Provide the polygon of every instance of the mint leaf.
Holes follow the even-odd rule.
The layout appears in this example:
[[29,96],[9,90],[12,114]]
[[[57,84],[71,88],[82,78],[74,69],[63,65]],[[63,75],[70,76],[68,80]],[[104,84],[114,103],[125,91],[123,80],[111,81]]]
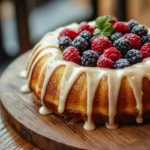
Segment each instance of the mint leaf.
[[95,23],[96,21],[96,28],[94,32],[94,35],[99,35],[110,36],[113,31],[113,26],[109,21],[114,17],[112,16],[101,16],[97,18],[96,17]]
[[111,16],[101,16],[97,18],[96,18],[95,22],[96,20],[96,25],[99,29],[103,29],[106,24],[114,17]]
[[101,31],[99,30],[101,29],[96,28],[94,31],[94,35],[99,35]]

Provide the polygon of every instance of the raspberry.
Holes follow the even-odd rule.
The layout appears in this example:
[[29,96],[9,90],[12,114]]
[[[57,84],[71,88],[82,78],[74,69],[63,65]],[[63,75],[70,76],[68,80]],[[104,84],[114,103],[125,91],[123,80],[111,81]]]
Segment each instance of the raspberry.
[[113,64],[114,69],[119,69],[127,67],[131,65],[130,62],[126,59],[124,58],[122,58],[118,60],[114,63],[114,66]]
[[123,38],[120,38],[114,42],[114,47],[120,51],[123,56],[128,52],[128,50],[132,49],[132,47],[129,41],[126,39],[122,37]]
[[96,66],[96,63],[99,57],[99,53],[91,50],[86,50],[88,51],[83,52],[83,54],[81,58],[82,63],[81,61],[81,63],[83,66],[87,66],[94,67]]
[[113,46],[111,42],[108,38],[103,36],[98,36],[100,37],[96,37],[92,42],[91,45],[91,49],[98,52],[103,53],[104,50]]
[[121,55],[120,50],[119,52],[116,48],[112,47],[110,48],[105,50],[103,55],[105,55],[103,56],[111,59],[111,60],[116,61],[121,58]]
[[88,22],[82,22],[79,27],[78,31],[78,35],[79,34],[83,31],[85,30],[90,32],[92,34],[94,31],[94,27],[89,25]]
[[80,53],[84,52],[87,48],[88,47],[88,43],[83,37],[79,36],[77,36],[72,43],[73,46],[77,48],[80,52]]
[[113,61],[109,58],[108,58],[103,55],[101,55],[97,62],[97,67],[106,68],[112,68],[113,64]]
[[109,21],[113,26],[117,21],[118,23],[118,20],[115,16],[114,18],[113,18]]
[[74,62],[78,64],[81,64],[81,59],[79,51],[74,47],[71,46],[67,48],[63,51],[63,56],[64,60]]
[[146,43],[146,45],[145,43],[141,49],[141,55],[145,58],[150,57],[150,43]]
[[72,29],[68,28],[66,28],[62,30],[59,34],[58,39],[59,39],[64,36],[68,36],[71,40],[75,40],[73,39],[77,36],[77,32]]
[[127,23],[130,29],[131,30],[134,26],[138,25],[138,22],[134,20],[129,20],[131,21],[127,21],[129,22]]
[[126,56],[125,56],[131,64],[135,64],[142,61],[142,56],[139,50],[133,49],[128,51]]
[[150,34],[147,35],[142,37],[142,44],[149,43],[150,43]]
[[122,37],[123,37],[123,34],[119,32],[116,32],[112,34],[110,38],[112,42],[113,42]]
[[66,36],[64,36],[60,38],[58,42],[59,47],[62,51],[69,46],[71,46],[71,42],[72,42],[70,38]]
[[148,31],[149,30],[142,25],[137,25],[134,27],[133,28],[131,31],[131,33],[133,33],[139,35],[141,37],[145,35],[147,35]]
[[113,27],[116,32],[126,33],[130,32],[130,30],[127,24],[128,23],[122,22],[116,22]]
[[142,48],[141,47],[141,39],[138,35],[131,33],[127,34],[126,33],[123,37],[128,40],[129,40],[129,41],[133,48],[138,49]]
[[82,37],[86,40],[89,41],[92,36],[92,34],[88,31],[85,30],[81,32],[80,35]]

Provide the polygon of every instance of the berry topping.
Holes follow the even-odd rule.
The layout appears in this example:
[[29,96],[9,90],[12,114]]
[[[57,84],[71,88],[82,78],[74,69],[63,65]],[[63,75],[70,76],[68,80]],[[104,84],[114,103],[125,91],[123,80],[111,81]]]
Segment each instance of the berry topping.
[[59,39],[64,36],[68,36],[72,41],[77,35],[77,32],[72,29],[68,28],[66,28],[62,30],[59,35],[58,38]]
[[133,28],[131,31],[131,33],[133,33],[139,35],[141,37],[145,35],[147,35],[148,31],[149,30],[142,25],[137,25],[134,27]]
[[81,32],[80,35],[82,37],[86,40],[89,41],[92,36],[92,34],[88,31],[85,30]]
[[125,39],[129,40],[129,41],[133,48],[138,49],[142,48],[141,47],[141,39],[138,35],[131,33],[127,34],[125,34],[124,37]]
[[83,31],[85,30],[90,32],[92,34],[94,31],[94,27],[89,25],[88,22],[82,22],[79,27],[78,32],[79,34]]
[[119,69],[124,68],[130,66],[130,62],[126,59],[124,58],[122,58],[120,59],[115,62],[113,67],[116,69]]
[[100,37],[96,37],[92,42],[91,45],[91,49],[98,52],[103,53],[104,50],[113,46],[111,42],[108,38],[103,36],[98,36]]
[[78,49],[81,53],[85,51],[86,50],[88,46],[88,42],[82,37],[81,36],[77,36],[72,43],[72,45]]
[[142,61],[142,56],[139,50],[133,49],[128,51],[126,56],[125,56],[131,64],[135,64]]
[[130,29],[131,30],[134,26],[138,25],[138,22],[134,20],[129,20],[131,21],[127,21],[129,22],[127,23]]
[[112,34],[110,38],[112,42],[113,42],[122,37],[123,37],[123,34],[119,32],[116,32]]
[[144,45],[141,49],[141,53],[144,58],[150,57],[150,43],[148,43],[144,44]]
[[71,46],[71,42],[72,42],[70,38],[66,36],[64,36],[60,38],[58,42],[59,47],[62,51],[69,46]]
[[74,62],[83,66],[90,67],[96,67],[115,69],[119,69],[127,67],[140,62],[145,58],[150,57],[150,34],[148,34],[148,30],[145,26],[141,25],[136,21],[132,20],[125,22],[118,21],[118,19],[112,16],[100,16],[95,19],[95,24],[94,26],[87,22],[82,22],[76,31],[70,28],[64,28],[60,33],[58,37],[58,46],[62,51],[64,60]]
[[116,48],[112,47],[110,48],[105,50],[103,55],[108,58],[109,58],[114,61],[116,61],[121,58],[121,54],[120,51],[119,52]]
[[99,53],[91,50],[86,50],[88,51],[83,52],[83,54],[81,58],[82,63],[81,61],[81,63],[83,66],[87,66],[94,67],[96,66],[96,63],[99,57]]
[[117,21],[118,23],[118,19],[115,17],[114,17],[109,21],[113,26]]
[[113,27],[116,32],[127,33],[131,30],[130,29],[127,24],[128,23],[122,22],[116,22]]
[[97,62],[97,67],[106,68],[112,68],[113,64],[113,61],[109,58],[103,56],[105,55],[101,55]]
[[64,60],[69,61],[76,62],[74,63],[80,64],[81,63],[81,59],[79,51],[74,47],[71,46],[67,48],[63,51],[63,56]]
[[142,44],[149,43],[150,43],[150,34],[147,35],[142,37]]
[[126,39],[122,37],[123,38],[120,38],[114,42],[114,47],[120,51],[123,56],[128,52],[128,50],[132,49],[132,47],[129,41],[129,40]]

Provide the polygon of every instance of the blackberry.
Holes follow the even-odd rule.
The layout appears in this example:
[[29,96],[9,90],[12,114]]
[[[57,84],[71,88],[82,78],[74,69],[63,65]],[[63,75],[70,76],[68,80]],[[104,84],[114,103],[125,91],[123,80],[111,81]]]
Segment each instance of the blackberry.
[[72,45],[77,48],[80,52],[81,53],[82,53],[86,50],[88,46],[88,42],[82,37],[80,36],[78,36],[73,40]]
[[150,43],[150,34],[147,35],[142,37],[142,44],[144,45],[146,43]]
[[149,30],[142,25],[137,25],[134,27],[133,28],[131,31],[131,33],[133,33],[139,35],[141,37],[145,35],[147,35],[148,31]]
[[129,22],[127,23],[130,29],[131,31],[133,27],[139,24],[138,23],[138,22],[134,20],[129,20],[131,21],[127,21]]
[[85,30],[81,32],[80,35],[82,37],[86,40],[89,41],[92,36],[92,34],[88,31]]
[[133,49],[131,50],[129,50],[126,55],[125,58],[129,59],[128,60],[131,64],[135,64],[142,61],[142,56],[139,50]]
[[82,60],[81,64],[84,66],[91,67],[95,67],[98,59],[99,59],[99,55],[100,57],[99,53],[91,50],[86,50],[88,51],[83,52],[83,54],[81,58],[81,62]]
[[114,63],[114,66],[113,64],[114,69],[119,69],[127,67],[131,65],[130,62],[126,59],[124,58],[122,58],[118,60]]
[[70,38],[66,36],[64,36],[60,38],[58,42],[59,47],[62,51],[66,48],[70,46],[71,46],[71,42],[72,42]]
[[118,50],[120,51],[123,56],[128,52],[128,50],[132,49],[132,47],[129,41],[126,39],[122,37],[123,38],[120,38],[114,42],[114,47]]
[[119,32],[116,32],[112,34],[110,38],[112,42],[113,42],[122,37],[123,37],[123,34]]

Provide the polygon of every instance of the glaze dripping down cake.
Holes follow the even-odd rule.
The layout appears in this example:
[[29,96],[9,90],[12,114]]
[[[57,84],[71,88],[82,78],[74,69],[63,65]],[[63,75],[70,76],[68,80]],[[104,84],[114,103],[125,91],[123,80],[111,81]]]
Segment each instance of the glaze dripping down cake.
[[29,83],[21,88],[21,92],[28,92],[33,91],[37,97],[41,102],[41,107],[39,110],[40,114],[45,115],[53,112],[65,118],[70,118],[77,121],[81,120],[85,120],[84,129],[89,130],[95,129],[95,125],[101,124],[105,124],[107,128],[114,129],[118,127],[118,123],[129,123],[136,122],[140,124],[144,121],[150,119],[150,40],[150,36],[148,33],[148,29],[134,20],[130,20],[129,22],[121,22],[111,16],[102,16],[91,22],[84,22],[80,24],[74,23],[65,27],[62,27],[45,35],[37,45],[33,49],[27,65],[26,71],[21,72],[21,76],[26,77]]

